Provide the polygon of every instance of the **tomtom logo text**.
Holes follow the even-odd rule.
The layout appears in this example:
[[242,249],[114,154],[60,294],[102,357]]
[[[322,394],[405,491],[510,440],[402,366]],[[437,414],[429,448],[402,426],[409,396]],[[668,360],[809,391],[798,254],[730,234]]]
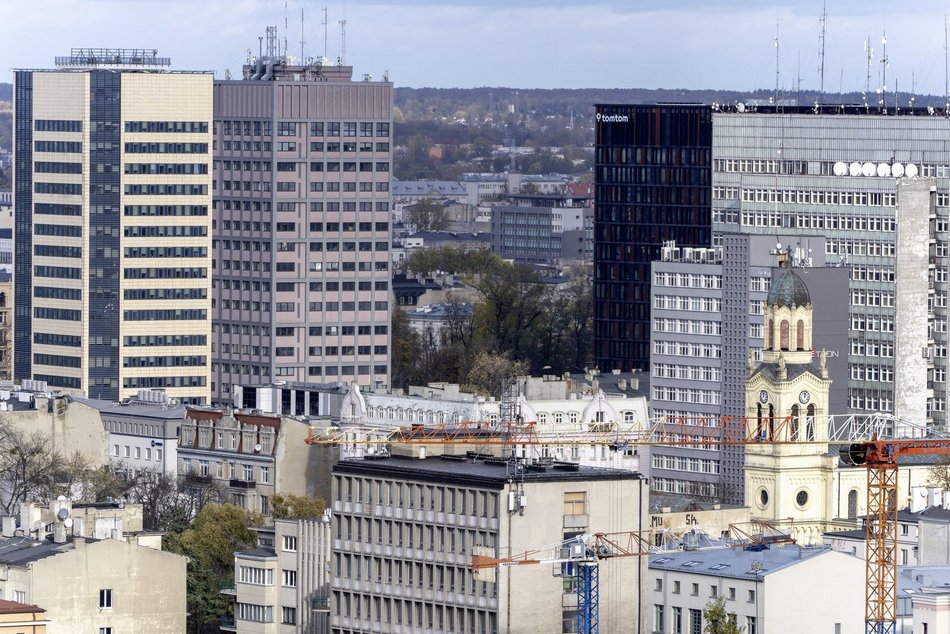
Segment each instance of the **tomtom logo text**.
[[626,123],[630,121],[628,115],[620,115],[616,114],[612,115],[604,115],[600,113],[596,113],[596,119],[598,122],[609,123]]

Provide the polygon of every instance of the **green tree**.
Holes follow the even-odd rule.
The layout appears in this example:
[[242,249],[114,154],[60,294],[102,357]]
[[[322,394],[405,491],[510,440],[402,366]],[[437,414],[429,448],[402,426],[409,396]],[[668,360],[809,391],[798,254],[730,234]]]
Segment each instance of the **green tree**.
[[273,498],[273,506],[272,515],[274,519],[293,518],[317,518],[323,515],[326,507],[325,500],[318,498],[311,498],[306,496],[290,495],[275,495]]
[[392,352],[391,365],[391,380],[393,388],[404,389],[416,379],[421,359],[421,352],[419,339],[417,334],[409,325],[408,317],[403,310],[397,308],[392,311],[391,328],[391,348]]
[[704,624],[704,634],[741,634],[745,628],[738,626],[735,615],[727,613],[725,606],[725,600],[723,596],[711,602],[706,605],[703,611]]
[[927,482],[928,486],[937,487],[941,488],[945,490],[950,490],[950,457],[944,457],[928,469],[928,478]]
[[229,504],[209,504],[203,508],[189,528],[179,533],[169,533],[165,540],[165,550],[188,556],[187,575],[188,634],[203,634],[218,631],[219,618],[231,615],[232,601],[220,592],[221,588],[234,582],[234,552],[252,548],[256,545],[256,535],[249,527],[260,522],[260,517],[249,513],[237,506]]
[[485,396],[501,398],[507,384],[515,378],[526,374],[529,366],[523,361],[514,361],[505,353],[494,353],[482,351],[475,356],[468,373],[466,383],[462,386],[464,390]]

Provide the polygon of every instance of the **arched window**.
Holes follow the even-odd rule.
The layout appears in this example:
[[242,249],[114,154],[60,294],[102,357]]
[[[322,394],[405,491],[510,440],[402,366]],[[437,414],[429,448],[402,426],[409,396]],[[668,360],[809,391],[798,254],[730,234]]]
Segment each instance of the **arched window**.
[[755,438],[758,439],[762,437],[763,429],[763,412],[762,405],[758,403],[757,408],[757,425]]
[[858,490],[851,490],[848,495],[848,504],[847,515],[848,519],[857,519],[858,501]]
[[799,439],[799,421],[800,411],[799,406],[796,404],[791,407],[791,418],[790,441],[796,441]]
[[774,440],[774,435],[775,413],[773,404],[769,404],[768,430],[768,438]]
[[774,323],[772,319],[768,320],[767,338],[766,349],[772,349],[774,345]]
[[797,341],[796,348],[798,350],[805,350],[804,320],[798,320],[796,327],[796,337]]
[[0,307],[6,307],[6,293],[0,293]]
[[786,320],[782,320],[780,327],[780,346],[781,350],[789,350],[789,322]]
[[806,440],[811,441],[815,441],[815,431],[814,426],[815,408],[814,404],[810,404],[807,409],[806,428]]

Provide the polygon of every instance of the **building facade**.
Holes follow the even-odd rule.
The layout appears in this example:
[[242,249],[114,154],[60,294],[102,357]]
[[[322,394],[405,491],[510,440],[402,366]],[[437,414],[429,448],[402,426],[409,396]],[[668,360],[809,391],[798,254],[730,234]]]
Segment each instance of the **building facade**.
[[735,548],[665,553],[650,557],[648,600],[650,604],[650,632],[668,634],[701,634],[706,630],[702,612],[710,602],[723,598],[726,611],[746,634],[792,634],[803,630],[859,634],[865,631],[864,612],[864,562],[856,557],[824,548],[806,548],[787,546],[756,552]]
[[329,591],[331,555],[331,531],[329,514],[319,518],[276,520],[272,527],[258,529],[258,546],[253,550],[235,552],[235,623],[233,628],[223,627],[223,631],[235,631],[239,634],[329,634]]
[[[549,545],[591,531],[612,532],[646,529],[646,481],[636,472],[561,465],[531,470],[513,479],[505,462],[428,455],[424,458],[391,458],[341,461],[334,469],[331,626],[336,633],[445,631],[492,632],[552,632],[575,631],[577,605],[573,584],[546,565],[502,567],[488,580],[473,576],[470,567],[473,553],[501,557]],[[600,625],[606,632],[646,626],[639,580],[646,577],[646,558],[632,557],[606,561],[600,588]]]
[[[294,66],[271,52],[246,67],[244,80],[214,82],[215,126],[215,229],[214,402],[230,402],[232,385],[273,381],[356,381],[365,386],[389,384],[390,265],[390,186],[392,155],[392,86],[389,82],[352,81],[352,67],[320,65]],[[273,48],[272,31],[268,30],[268,49]]]
[[96,398],[118,400],[145,388],[161,388],[182,401],[204,404],[210,400],[211,346],[211,167],[212,74],[168,71],[169,60],[150,50],[74,49],[69,57],[57,58],[57,70],[24,70],[15,72],[15,297],[14,376],[45,381],[51,387]]
[[690,105],[656,106],[597,105],[596,109],[594,238],[594,362],[602,371],[646,369],[650,366],[650,264],[659,259],[664,241],[674,241],[683,246],[709,246],[711,242],[711,181],[713,130],[711,110],[707,107]]

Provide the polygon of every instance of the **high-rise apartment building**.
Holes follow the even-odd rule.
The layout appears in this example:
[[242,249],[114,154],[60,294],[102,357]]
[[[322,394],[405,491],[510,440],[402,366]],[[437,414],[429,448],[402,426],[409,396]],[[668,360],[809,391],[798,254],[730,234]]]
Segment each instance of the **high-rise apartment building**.
[[214,86],[215,128],[214,328],[213,399],[218,402],[230,401],[234,385],[270,384],[274,380],[309,382],[357,382],[364,387],[389,384],[390,263],[390,183],[392,156],[392,83],[352,80],[352,67],[321,64],[295,65],[287,57],[273,55],[273,32],[268,29],[269,54],[245,66],[243,80],[216,81]]
[[674,241],[683,246],[709,246],[711,238],[710,182],[712,159],[712,114],[709,107],[695,105],[597,105],[596,113],[594,248],[594,362],[602,371],[647,369],[650,362],[650,263],[658,259],[663,242]]
[[210,400],[211,372],[211,174],[212,75],[206,72],[169,72],[170,61],[151,50],[105,49],[73,49],[70,56],[56,58],[57,69],[15,71],[15,208],[14,377],[41,380],[53,388],[110,400],[128,397],[145,388],[159,388],[184,402],[203,403]]

